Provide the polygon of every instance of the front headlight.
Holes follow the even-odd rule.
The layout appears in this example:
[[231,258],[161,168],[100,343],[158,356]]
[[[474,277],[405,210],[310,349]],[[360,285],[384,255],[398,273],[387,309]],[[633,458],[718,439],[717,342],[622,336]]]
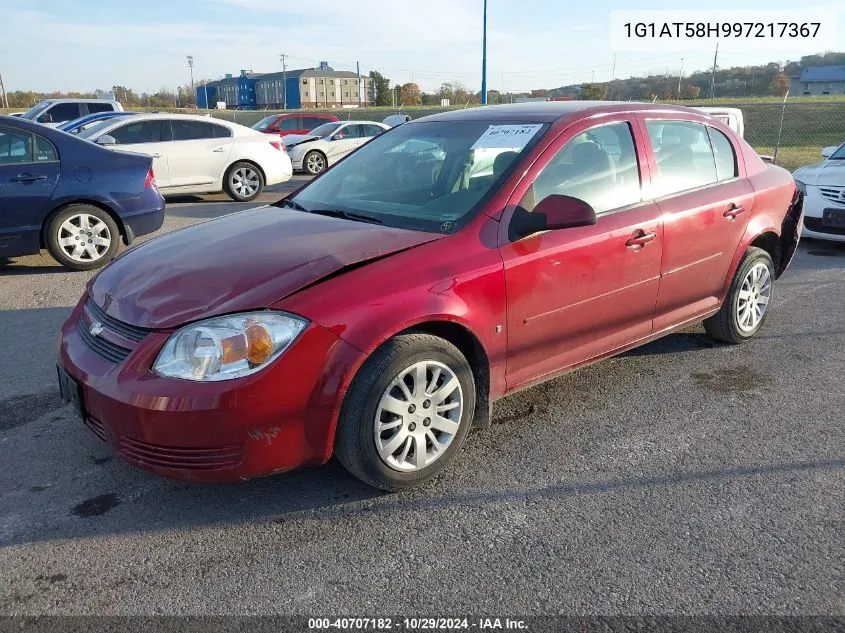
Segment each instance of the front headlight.
[[260,371],[286,350],[306,327],[307,321],[299,317],[278,312],[260,311],[212,318],[185,327],[172,334],[153,365],[153,370],[157,375],[197,381],[216,381],[238,378]]

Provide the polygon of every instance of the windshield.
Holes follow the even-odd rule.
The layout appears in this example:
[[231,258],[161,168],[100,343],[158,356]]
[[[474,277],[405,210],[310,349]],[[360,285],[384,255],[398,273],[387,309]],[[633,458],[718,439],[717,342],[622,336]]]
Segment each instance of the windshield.
[[828,158],[831,160],[845,160],[845,142]]
[[549,126],[545,124],[512,122],[504,125],[482,120],[407,123],[374,138],[349,157],[304,187],[290,200],[308,211],[336,211],[369,216],[386,225],[425,231],[452,233],[472,218],[476,209],[494,192],[525,154],[539,139]]
[[271,115],[273,116],[268,116],[262,119],[251,127],[254,129],[257,130],[264,130],[268,128],[278,117],[277,115]]
[[90,139],[96,136],[105,128],[113,124],[115,119],[113,118],[103,120],[94,122],[89,126],[84,127],[77,135],[79,138]]
[[323,137],[327,136],[331,134],[339,127],[340,127],[341,123],[326,123],[315,128],[306,134],[312,136],[318,136]]
[[25,112],[19,117],[30,120],[34,120],[40,113],[53,104],[53,101],[43,101]]

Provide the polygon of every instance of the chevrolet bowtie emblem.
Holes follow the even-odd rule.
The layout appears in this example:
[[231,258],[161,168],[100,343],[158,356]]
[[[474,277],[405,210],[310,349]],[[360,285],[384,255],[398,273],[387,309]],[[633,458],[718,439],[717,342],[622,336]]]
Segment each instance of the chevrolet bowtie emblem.
[[104,327],[101,323],[95,321],[90,324],[89,331],[90,335],[95,337],[99,335],[103,331]]

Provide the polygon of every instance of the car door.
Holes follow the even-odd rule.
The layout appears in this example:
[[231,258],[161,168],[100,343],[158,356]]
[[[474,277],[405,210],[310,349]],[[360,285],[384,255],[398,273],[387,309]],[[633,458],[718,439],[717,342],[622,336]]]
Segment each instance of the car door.
[[171,176],[171,187],[199,187],[217,184],[222,181],[223,172],[227,166],[234,140],[230,129],[210,121],[204,121],[174,118],[170,120],[172,132],[172,140],[165,144]]
[[305,134],[301,118],[297,116],[288,116],[278,121],[278,129],[282,135],[295,134]]
[[59,155],[54,145],[44,137],[7,126],[0,126],[0,256],[33,253],[39,251],[39,234],[43,218],[48,208],[60,174]]
[[331,137],[327,140],[326,152],[330,165],[339,160],[357,148],[362,143],[360,125],[356,124],[347,124],[339,127]]
[[664,218],[664,242],[660,289],[655,312],[655,327],[658,331],[686,321],[694,320],[717,306],[732,261],[746,228],[754,199],[754,192],[749,182],[740,174],[736,151],[728,137],[716,128],[697,122],[655,117],[643,119],[651,164],[652,192]]
[[[655,300],[658,292],[663,237],[660,210],[652,201],[644,199],[641,184],[647,173],[642,156],[642,132],[630,118],[610,120],[599,125],[587,120],[565,130],[527,171],[511,197],[500,225],[499,246],[503,261],[508,304],[507,327],[508,346],[506,376],[509,389],[597,357],[651,335]],[[554,194],[568,195],[588,202],[597,213],[596,225],[541,232],[516,240],[508,228],[515,213],[531,212],[544,197]],[[598,130],[603,138],[616,138],[617,159],[612,149],[599,142]]]
[[165,151],[169,130],[166,125],[166,121],[158,118],[152,119],[138,120],[134,120],[123,122],[114,127],[105,129],[98,137],[109,136],[115,139],[116,145],[108,147],[130,152],[148,155],[153,158],[153,170],[157,185],[161,189],[169,187],[171,183],[169,160]]

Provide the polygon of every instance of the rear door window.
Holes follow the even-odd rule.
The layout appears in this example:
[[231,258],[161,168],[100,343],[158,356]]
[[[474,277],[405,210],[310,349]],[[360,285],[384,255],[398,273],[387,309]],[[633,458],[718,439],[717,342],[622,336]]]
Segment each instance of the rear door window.
[[209,139],[214,138],[214,134],[211,123],[207,122],[181,120],[175,119],[171,121],[172,133],[172,141]]
[[86,106],[89,113],[110,112],[114,111],[114,107],[109,103],[87,103]]
[[719,181],[728,180],[738,176],[736,153],[731,141],[720,131],[709,126],[708,129],[716,163],[717,177]]
[[279,125],[279,129],[283,131],[289,131],[302,129],[301,121],[299,117],[289,117],[281,120]]
[[154,143],[162,141],[162,120],[150,120],[127,123],[106,134],[114,137],[118,144],[125,145],[148,143]]
[[35,162],[53,162],[58,161],[58,153],[55,146],[50,141],[43,137],[38,135],[34,135],[34,154]]
[[658,167],[658,172],[654,183],[655,195],[659,197],[708,185],[717,182],[717,170],[714,156],[706,126],[695,122],[663,120],[647,120],[646,125]]
[[228,138],[233,136],[232,130],[225,126],[217,124],[211,124],[213,132],[214,138]]
[[29,133],[9,128],[4,128],[0,127],[0,166],[23,164],[32,162],[32,137]]

